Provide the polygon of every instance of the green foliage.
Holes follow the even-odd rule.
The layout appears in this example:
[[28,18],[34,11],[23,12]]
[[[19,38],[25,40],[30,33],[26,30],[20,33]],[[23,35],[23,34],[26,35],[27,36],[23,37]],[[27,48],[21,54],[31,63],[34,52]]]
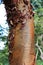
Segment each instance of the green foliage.
[[[35,27],[34,25],[35,29],[35,42],[36,44],[38,39],[38,44],[40,47],[43,53],[43,39],[42,41],[43,37],[41,39],[41,36],[43,36],[43,6],[42,2],[43,2],[42,0],[36,0],[36,2],[39,3],[38,6],[40,3],[40,6],[36,7],[35,5],[37,4],[35,3],[36,4],[31,3],[35,6],[34,12],[35,10],[34,22]],[[36,65],[43,65],[43,61],[40,57],[41,54],[38,48],[37,47],[35,48],[37,56]],[[38,55],[37,53],[38,50]],[[34,0],[34,1],[35,1],[35,0]]]
[[0,50],[0,65],[9,65],[8,54],[9,56],[8,50],[8,46],[4,46],[6,47],[2,50]]
[[36,65],[43,65],[43,61],[41,60],[37,60],[36,63]]
[[43,0],[30,0],[33,6],[34,11],[35,10],[39,8],[42,8],[43,6],[42,2],[43,4]]
[[[43,7],[40,11],[40,9],[37,10],[35,16],[34,17],[35,21],[34,19],[35,27],[35,34],[38,35],[39,35],[43,34],[43,18],[41,14],[43,14],[42,11],[43,11]],[[38,11],[39,11],[39,12],[38,13]],[[40,12],[41,12],[41,13],[40,14]]]

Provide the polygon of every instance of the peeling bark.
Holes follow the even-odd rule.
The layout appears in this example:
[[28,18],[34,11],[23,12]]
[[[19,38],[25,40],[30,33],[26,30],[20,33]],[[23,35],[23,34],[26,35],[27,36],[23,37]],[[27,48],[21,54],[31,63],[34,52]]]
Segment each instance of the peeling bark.
[[32,10],[32,7],[30,3],[30,0],[11,0],[13,1],[9,0],[9,2],[6,0],[7,1],[4,0],[5,8],[6,8],[7,16],[8,24],[10,29],[9,30],[9,35],[8,39],[9,43],[8,42],[9,46],[9,61],[10,65],[35,65],[35,56],[34,43],[34,21],[33,23],[34,19],[33,18],[34,14]]

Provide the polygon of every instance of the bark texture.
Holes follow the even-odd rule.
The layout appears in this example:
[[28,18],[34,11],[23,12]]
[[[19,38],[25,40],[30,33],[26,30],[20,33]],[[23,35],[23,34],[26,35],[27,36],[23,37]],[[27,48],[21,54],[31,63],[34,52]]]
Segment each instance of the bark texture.
[[9,61],[10,65],[35,65],[35,56],[34,43],[34,21],[33,23],[34,19],[33,18],[34,14],[32,10],[32,5],[30,4],[30,0],[11,0],[7,1],[9,0],[4,0],[5,8],[6,8],[7,16],[8,24],[10,29],[9,30],[8,42],[9,46]]

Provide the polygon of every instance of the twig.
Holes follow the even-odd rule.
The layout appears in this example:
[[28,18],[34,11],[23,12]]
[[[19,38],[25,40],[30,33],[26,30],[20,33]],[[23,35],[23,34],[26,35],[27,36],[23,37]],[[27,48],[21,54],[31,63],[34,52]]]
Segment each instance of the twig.
[[40,57],[43,61],[43,53],[39,45],[38,44],[38,39],[36,45],[36,46],[40,52],[41,53]]

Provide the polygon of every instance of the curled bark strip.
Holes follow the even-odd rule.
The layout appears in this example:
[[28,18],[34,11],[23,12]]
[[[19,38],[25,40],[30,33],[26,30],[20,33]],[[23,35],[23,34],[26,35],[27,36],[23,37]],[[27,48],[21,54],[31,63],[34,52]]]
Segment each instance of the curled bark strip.
[[23,0],[24,4],[28,5],[28,1],[27,0]]

